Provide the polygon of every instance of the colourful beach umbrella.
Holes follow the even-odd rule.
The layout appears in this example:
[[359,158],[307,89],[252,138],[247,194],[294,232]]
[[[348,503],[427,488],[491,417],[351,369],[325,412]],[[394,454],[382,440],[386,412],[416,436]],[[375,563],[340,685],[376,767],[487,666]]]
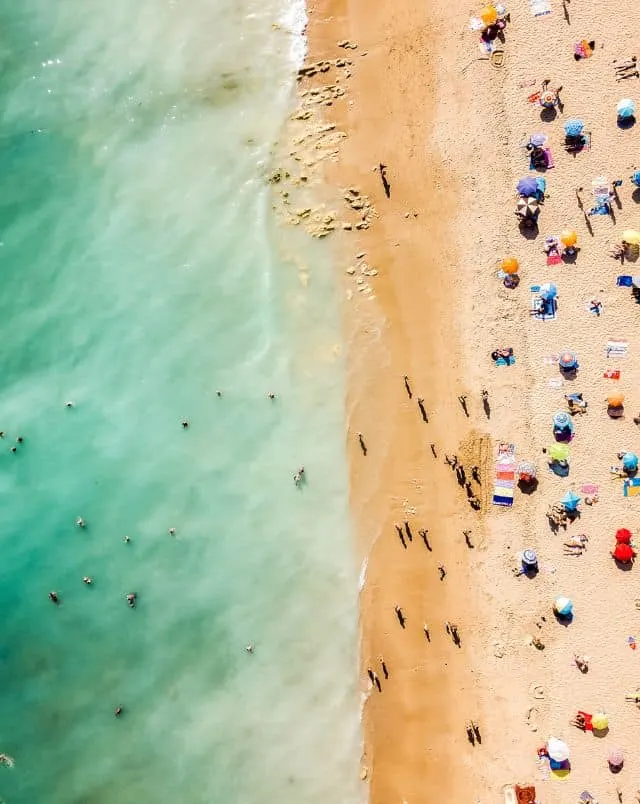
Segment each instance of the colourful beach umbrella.
[[518,274],[519,264],[517,258],[513,257],[507,257],[502,260],[501,264],[501,268],[504,273],[509,274]]
[[622,461],[623,469],[628,472],[635,472],[638,468],[638,456],[634,453],[630,452],[626,452],[623,456]]
[[612,767],[618,768],[622,766],[624,762],[624,757],[623,753],[621,749],[617,747],[614,747],[609,750],[608,755],[608,762]]
[[[568,617],[572,615],[573,611],[573,604],[570,598],[563,596],[559,596],[555,599],[553,607],[556,613],[562,617]],[[562,759],[557,761],[563,761]]]
[[608,406],[613,407],[619,407],[623,406],[625,395],[619,392],[615,392],[607,397],[607,402]]
[[516,213],[522,217],[526,218],[528,217],[535,218],[539,211],[539,205],[537,200],[533,197],[526,198],[522,197],[518,200],[516,207]]
[[545,108],[553,108],[557,104],[558,100],[557,93],[551,90],[544,90],[540,95],[540,105]]
[[569,748],[565,742],[555,737],[550,737],[547,742],[546,749],[550,758],[556,762],[563,762],[569,760]]
[[640,232],[636,230],[625,230],[622,234],[621,240],[632,245],[640,245]]
[[630,178],[631,178],[632,183],[639,187],[640,187],[640,171],[636,170],[632,175]]
[[574,246],[577,242],[577,233],[573,230],[566,229],[562,231],[560,239],[563,245],[567,247]]
[[528,176],[519,180],[517,184],[517,190],[520,195],[526,197],[536,196],[538,187],[536,177]]
[[573,137],[580,136],[584,128],[584,124],[582,120],[575,118],[570,118],[565,124],[564,128],[566,136]]
[[635,552],[631,545],[624,543],[618,543],[613,552],[614,559],[622,563],[630,563],[635,557]]
[[557,296],[557,288],[555,284],[551,283],[545,283],[540,286],[540,297],[545,300],[551,300]]
[[574,492],[575,491],[570,490],[562,498],[561,502],[567,511],[576,511],[577,507],[581,500],[581,497]]
[[533,550],[529,549],[524,549],[522,556],[522,563],[527,567],[531,569],[537,567],[538,560],[536,554]]
[[521,462],[518,467],[518,471],[520,479],[525,480],[525,479],[530,480],[536,478],[536,468],[534,464],[530,462]]
[[567,460],[570,454],[570,448],[565,444],[561,443],[557,443],[547,448],[547,453],[553,460],[558,461],[563,461]]
[[635,115],[635,102],[631,99],[626,98],[619,101],[617,105],[616,110],[618,118],[625,119],[629,119]]
[[615,538],[617,543],[622,544],[629,544],[632,539],[632,534],[629,530],[625,528],[621,528],[616,531]]
[[542,147],[547,144],[548,139],[546,134],[542,133],[535,133],[530,136],[530,141],[529,139],[530,144],[536,147]]
[[572,421],[568,413],[561,411],[555,414],[553,418],[553,423],[555,428],[562,429],[573,429]]
[[599,712],[594,714],[592,718],[592,726],[594,730],[599,731],[603,731],[608,728],[609,724],[608,716],[604,712]]
[[577,355],[573,352],[569,350],[564,350],[560,355],[558,359],[558,363],[561,368],[567,370],[574,369],[578,367]]

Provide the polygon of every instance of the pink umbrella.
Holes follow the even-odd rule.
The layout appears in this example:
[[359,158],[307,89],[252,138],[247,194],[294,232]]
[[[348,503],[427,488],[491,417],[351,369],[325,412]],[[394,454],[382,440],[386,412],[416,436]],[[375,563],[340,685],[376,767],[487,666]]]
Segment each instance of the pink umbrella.
[[608,764],[614,768],[619,768],[623,766],[624,760],[623,751],[619,748],[611,748],[608,754]]

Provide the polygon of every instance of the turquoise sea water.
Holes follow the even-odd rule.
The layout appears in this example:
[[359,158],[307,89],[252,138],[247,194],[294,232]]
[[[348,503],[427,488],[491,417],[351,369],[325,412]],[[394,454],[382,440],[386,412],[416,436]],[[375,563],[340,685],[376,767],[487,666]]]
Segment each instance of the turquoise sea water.
[[[344,378],[336,345],[340,339],[338,294],[324,253],[308,245],[300,258],[310,270],[310,286],[302,287],[296,266],[281,255],[301,247],[276,234],[265,173],[290,102],[293,62],[301,41],[271,25],[291,26],[299,13],[283,0],[109,0],[24,0],[0,5],[0,272],[0,430],[0,602],[3,618],[0,652],[0,750],[15,759],[15,768],[0,767],[0,801],[10,804],[212,803],[275,804],[359,801],[359,736],[356,655],[357,575],[349,530],[343,433]],[[309,482],[298,490],[291,476],[304,463]],[[125,602],[129,591],[139,595],[134,611]],[[59,607],[47,600],[52,589],[60,595]]]

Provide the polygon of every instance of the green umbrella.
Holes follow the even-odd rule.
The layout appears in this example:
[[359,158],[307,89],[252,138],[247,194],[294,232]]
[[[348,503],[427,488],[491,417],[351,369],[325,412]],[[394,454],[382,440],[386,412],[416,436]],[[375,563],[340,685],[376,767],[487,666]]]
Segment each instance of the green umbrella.
[[569,456],[570,452],[569,448],[566,444],[560,443],[556,443],[549,447],[547,450],[548,455],[554,460],[559,461],[567,460]]

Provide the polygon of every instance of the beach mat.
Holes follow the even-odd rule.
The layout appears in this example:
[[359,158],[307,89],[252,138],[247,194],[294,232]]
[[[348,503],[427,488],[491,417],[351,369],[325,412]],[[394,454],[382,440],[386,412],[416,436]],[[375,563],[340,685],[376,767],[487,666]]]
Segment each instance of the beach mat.
[[624,480],[623,491],[625,497],[634,497],[640,495],[640,478],[628,478]]
[[629,275],[619,275],[616,279],[616,285],[619,287],[631,287],[633,284],[633,277]]
[[[530,303],[530,310],[532,317],[541,320],[555,320],[557,313],[557,301],[554,299],[547,301],[542,300],[538,292],[534,291],[532,287],[532,293]],[[542,301],[544,304],[544,308],[541,312],[539,308]]]
[[530,7],[531,13],[534,17],[539,17],[544,16],[550,14],[552,10],[550,0],[529,0]]
[[510,508],[513,504],[515,491],[517,464],[515,458],[515,448],[513,444],[501,443],[498,447],[494,485],[492,499],[493,504]]
[[605,350],[607,358],[625,358],[627,355],[629,345],[627,341],[620,339],[611,339],[607,342]]

